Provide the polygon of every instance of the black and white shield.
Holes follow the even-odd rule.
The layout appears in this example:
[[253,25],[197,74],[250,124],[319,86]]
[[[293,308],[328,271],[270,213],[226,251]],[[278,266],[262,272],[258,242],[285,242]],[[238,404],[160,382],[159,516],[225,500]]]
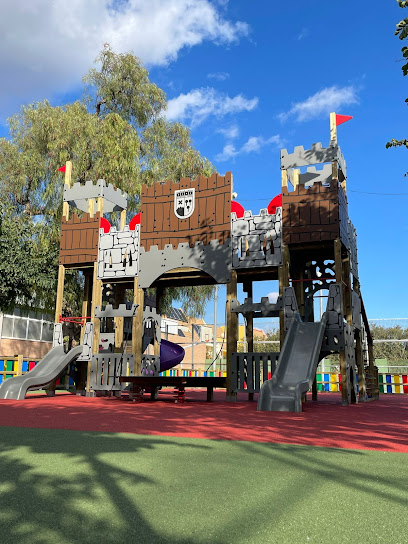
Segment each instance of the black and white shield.
[[174,197],[174,212],[176,216],[180,219],[184,219],[188,218],[193,214],[195,206],[195,188],[190,189],[176,190]]

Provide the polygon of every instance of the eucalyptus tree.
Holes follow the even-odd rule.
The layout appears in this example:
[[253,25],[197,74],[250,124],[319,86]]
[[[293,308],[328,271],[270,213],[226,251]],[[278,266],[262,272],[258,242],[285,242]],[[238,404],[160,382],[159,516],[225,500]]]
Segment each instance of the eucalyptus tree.
[[[396,26],[395,35],[401,40],[406,40],[408,37],[408,17],[404,17]],[[401,49],[403,60],[403,64],[401,68],[404,77],[408,74],[408,47],[404,45]],[[396,139],[392,139],[386,144],[386,148],[394,147],[398,147],[405,146],[408,150],[408,139],[404,138],[399,140]],[[408,8],[408,0],[397,0],[399,7],[404,8]],[[408,106],[408,98],[406,98],[405,101]],[[405,175],[405,177],[408,173],[408,171]]]
[[[166,96],[163,90],[150,81],[148,72],[139,59],[131,53],[117,54],[106,44],[96,59],[96,65],[83,77],[84,91],[82,98],[72,103],[55,106],[46,101],[26,105],[8,120],[9,138],[0,138],[0,212],[21,222],[35,231],[32,242],[37,245],[37,254],[42,256],[47,266],[43,271],[44,285],[56,285],[56,269],[62,206],[63,176],[58,170],[69,159],[73,164],[72,181],[81,181],[103,178],[129,194],[129,209],[132,214],[137,211],[142,184],[150,185],[156,181],[169,179],[178,180],[183,176],[194,177],[199,174],[210,175],[214,170],[213,165],[194,148],[188,126],[166,120]],[[9,276],[19,278],[18,289],[8,291],[9,303],[14,301],[17,293],[23,296],[26,292],[21,281],[25,276],[21,263],[14,261],[11,252],[2,264],[10,271]],[[197,290],[196,310],[202,310],[202,302],[210,296],[208,289]],[[183,291],[171,294],[182,298],[189,290]],[[48,266],[51,261],[55,266]]]

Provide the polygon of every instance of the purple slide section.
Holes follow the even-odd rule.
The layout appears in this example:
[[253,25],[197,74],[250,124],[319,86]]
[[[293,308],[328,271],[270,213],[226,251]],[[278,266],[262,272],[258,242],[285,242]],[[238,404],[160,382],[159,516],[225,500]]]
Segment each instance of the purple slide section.
[[180,346],[176,344],[163,339],[162,338],[160,346],[160,372],[163,372],[172,368],[178,364],[182,361],[185,355],[185,350]]

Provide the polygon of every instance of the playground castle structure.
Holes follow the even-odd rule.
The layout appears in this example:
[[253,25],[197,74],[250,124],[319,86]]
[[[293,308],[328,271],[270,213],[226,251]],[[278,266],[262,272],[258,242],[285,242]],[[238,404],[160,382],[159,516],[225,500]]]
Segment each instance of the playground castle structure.
[[[340,363],[342,405],[378,398],[378,373],[374,363],[372,340],[361,294],[358,270],[356,232],[349,218],[346,190],[346,164],[337,141],[335,114],[331,114],[330,144],[325,148],[319,142],[308,149],[296,147],[293,153],[281,150],[281,194],[256,216],[235,206],[232,212],[232,174],[169,181],[142,188],[140,214],[126,225],[127,195],[104,181],[71,184],[71,162],[66,164],[56,311],[55,345],[61,344],[62,304],[66,269],[81,269],[85,279],[81,324],[82,351],[77,349],[74,360],[82,360],[82,374],[76,386],[88,395],[110,390],[120,394],[126,383],[137,382],[138,377],[157,377],[165,368],[160,359],[160,306],[164,288],[189,285],[227,284],[226,321],[227,375],[225,383],[227,398],[234,402],[238,392],[259,393],[258,409],[300,411],[306,392],[312,387],[312,397],[317,399],[316,372],[319,359],[338,352]],[[280,317],[280,352],[255,353],[253,346],[253,322],[257,317]],[[265,280],[279,280],[279,297],[274,304],[266,298],[253,302],[253,283]],[[237,353],[239,313],[245,317],[248,353]],[[114,321],[110,351],[101,348],[101,322]],[[326,312],[315,323],[314,300],[323,291],[328,292]],[[111,227],[103,215],[110,212],[120,213],[120,228]],[[114,295],[114,305],[103,306],[103,292],[108,286]],[[155,307],[145,303],[146,289],[156,289]],[[247,297],[242,304],[237,299],[237,284],[241,282]],[[125,353],[123,339],[131,335],[131,353]],[[125,292],[131,288],[134,301],[125,304]],[[143,354],[150,342],[154,344],[154,355]],[[71,213],[71,208],[81,210],[83,214]],[[170,365],[178,361],[175,353]]]

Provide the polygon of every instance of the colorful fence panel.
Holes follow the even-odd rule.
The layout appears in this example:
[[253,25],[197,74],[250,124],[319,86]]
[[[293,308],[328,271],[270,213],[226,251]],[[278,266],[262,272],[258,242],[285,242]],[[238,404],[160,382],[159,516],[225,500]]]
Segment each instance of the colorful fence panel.
[[379,389],[380,393],[389,394],[408,394],[408,374],[400,374],[384,373],[379,375]]
[[160,376],[165,376],[174,377],[178,376],[183,377],[226,377],[227,373],[224,371],[206,371],[202,370],[182,369],[171,369],[160,373]]
[[[5,356],[0,356],[0,384],[6,379],[25,374],[33,369],[40,360],[34,360],[20,356],[7,357]],[[58,378],[56,384],[58,386],[65,386],[65,387],[74,385],[73,379],[67,375],[64,377]]]

